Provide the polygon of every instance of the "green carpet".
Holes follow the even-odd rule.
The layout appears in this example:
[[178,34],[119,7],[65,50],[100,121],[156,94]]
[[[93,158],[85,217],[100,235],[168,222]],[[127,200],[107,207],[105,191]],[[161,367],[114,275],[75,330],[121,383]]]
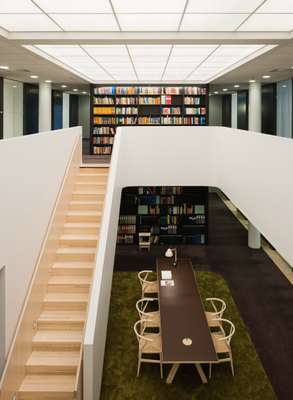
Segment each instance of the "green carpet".
[[[237,309],[225,280],[217,274],[206,272],[197,272],[197,278],[202,298],[211,297],[221,297],[228,305],[224,316],[235,323],[236,331],[231,343],[233,353],[235,372],[235,377],[232,377],[229,362],[213,366],[212,377],[208,384],[202,384],[194,367],[190,365],[180,366],[172,385],[166,385],[165,381],[170,366],[164,365],[164,380],[160,380],[159,365],[153,364],[142,364],[140,377],[136,379],[137,357],[137,341],[133,331],[133,325],[138,318],[135,306],[136,301],[140,298],[140,286],[135,272],[114,272],[111,302],[101,396],[101,400],[174,400],[241,400],[264,400],[277,399]],[[204,367],[207,375],[207,367]]]

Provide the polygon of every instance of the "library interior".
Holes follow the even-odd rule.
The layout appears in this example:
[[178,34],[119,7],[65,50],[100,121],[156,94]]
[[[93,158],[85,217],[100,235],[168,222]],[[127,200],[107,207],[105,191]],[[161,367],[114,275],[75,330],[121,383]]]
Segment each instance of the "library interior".
[[145,1],[123,0],[0,0],[0,400],[293,400],[293,322],[292,313],[293,291],[293,175],[293,0],[151,0]]

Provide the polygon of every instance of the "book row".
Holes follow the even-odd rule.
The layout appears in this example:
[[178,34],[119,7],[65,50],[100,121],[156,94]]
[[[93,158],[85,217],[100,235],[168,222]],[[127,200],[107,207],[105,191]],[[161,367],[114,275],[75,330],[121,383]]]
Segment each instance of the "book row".
[[94,87],[94,95],[137,95],[141,94],[152,95],[161,95],[159,94],[176,95],[184,94],[191,95],[206,95],[207,91],[206,87],[189,86],[185,87],[161,87],[139,86],[135,86],[115,87],[108,86],[104,87]]
[[103,145],[112,145],[114,142],[114,137],[112,136],[104,137],[106,136],[94,136],[93,139],[93,144],[96,145],[100,144]]
[[[181,204],[183,205],[169,207],[165,212],[170,215],[188,215],[203,214],[205,213],[205,209],[204,205],[199,205]],[[150,205],[140,204],[138,207],[137,213],[140,215],[159,215],[162,211],[159,205],[158,204],[154,204]]]
[[112,146],[107,147],[105,146],[106,147],[93,146],[93,154],[100,155],[110,155],[112,151]]
[[[137,97],[117,97],[115,102],[114,97],[104,96],[106,97],[94,97],[94,105],[135,105],[172,105],[176,98],[171,95],[160,95],[162,96],[154,97],[143,96]],[[184,96],[184,105],[200,105],[202,100],[201,101],[201,97],[190,97]],[[178,104],[178,100],[177,101]]]

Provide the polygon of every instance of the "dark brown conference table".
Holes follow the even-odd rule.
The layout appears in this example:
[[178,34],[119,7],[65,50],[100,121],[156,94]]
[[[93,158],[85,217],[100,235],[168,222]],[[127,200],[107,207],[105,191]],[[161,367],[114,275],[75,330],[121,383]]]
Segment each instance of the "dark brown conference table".
[[[198,288],[191,261],[190,259],[179,258],[176,267],[172,266],[173,259],[163,258],[158,258],[156,262],[157,271],[157,275],[159,283],[159,301],[161,325],[160,327],[162,344],[162,359],[163,363],[173,364],[167,379],[167,383],[172,383],[180,364],[194,364],[200,376],[203,383],[207,383],[207,379],[200,363],[212,363],[218,360],[205,314],[201,298],[199,294]],[[172,272],[172,278],[174,281],[174,286],[161,286],[161,270],[167,270]]]

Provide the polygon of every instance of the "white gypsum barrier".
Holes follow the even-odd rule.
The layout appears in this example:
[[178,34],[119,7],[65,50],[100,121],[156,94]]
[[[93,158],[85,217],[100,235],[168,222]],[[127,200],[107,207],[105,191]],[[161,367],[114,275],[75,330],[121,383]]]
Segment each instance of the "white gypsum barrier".
[[93,288],[89,306],[89,316],[86,328],[84,365],[85,389],[85,400],[97,399],[101,385],[104,351],[115,250],[121,191],[124,186],[166,186],[170,185],[187,186],[212,186],[220,188],[289,263],[293,266],[293,247],[291,243],[293,232],[293,209],[292,205],[293,191],[291,172],[293,159],[293,143],[291,139],[221,127],[126,127],[118,129],[112,159],[103,220]]

